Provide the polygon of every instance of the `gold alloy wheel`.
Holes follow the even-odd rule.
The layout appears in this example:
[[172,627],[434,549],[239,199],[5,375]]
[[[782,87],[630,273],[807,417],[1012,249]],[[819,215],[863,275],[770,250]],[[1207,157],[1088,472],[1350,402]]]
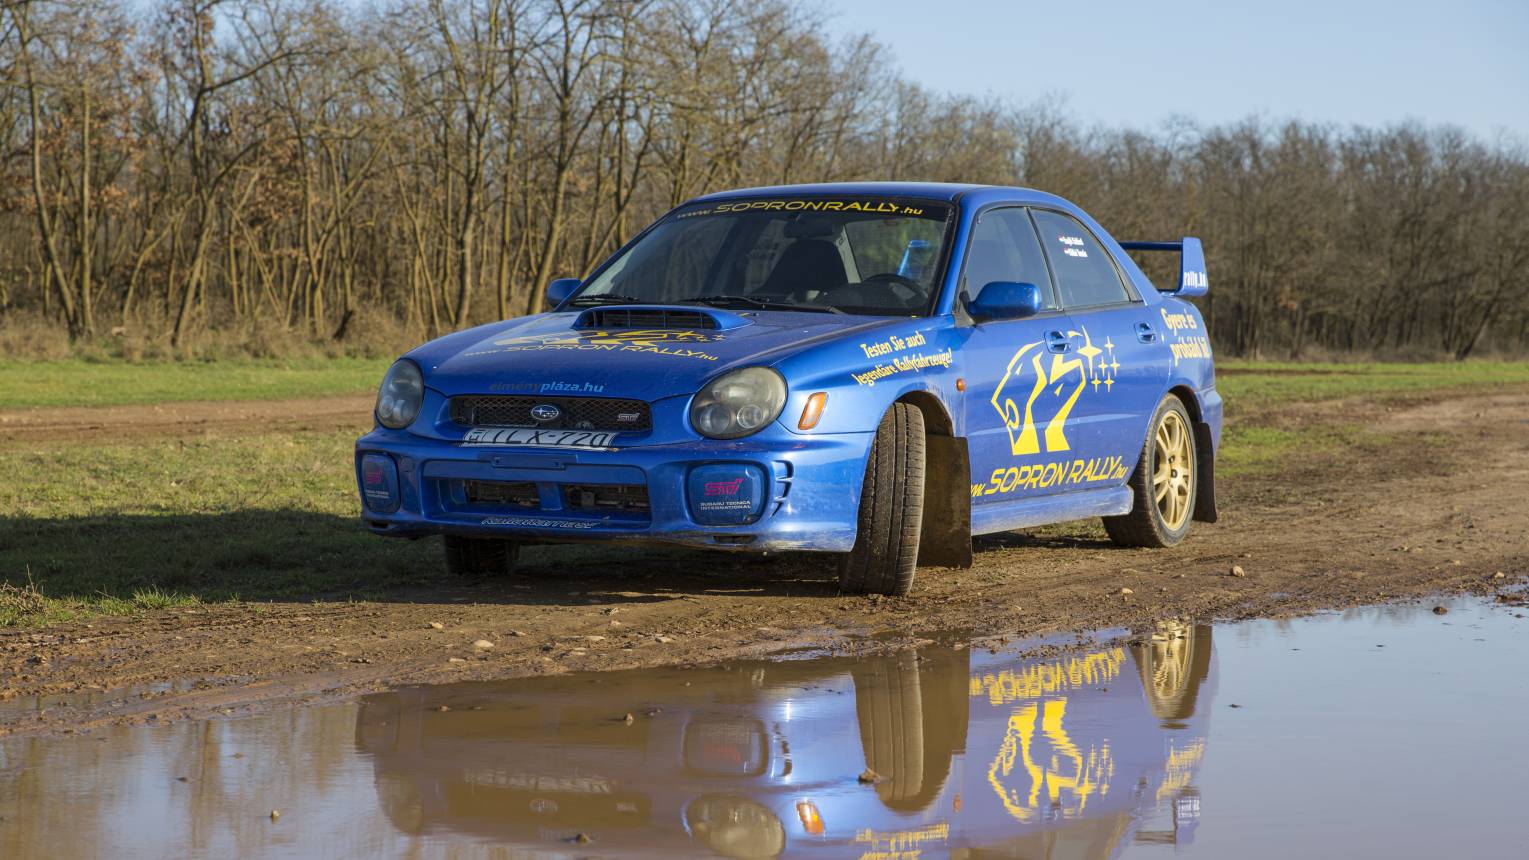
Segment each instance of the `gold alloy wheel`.
[[1153,487],[1154,499],[1166,528],[1174,532],[1183,527],[1190,515],[1190,501],[1193,485],[1193,458],[1188,426],[1178,412],[1168,410],[1163,416],[1154,436],[1154,464]]

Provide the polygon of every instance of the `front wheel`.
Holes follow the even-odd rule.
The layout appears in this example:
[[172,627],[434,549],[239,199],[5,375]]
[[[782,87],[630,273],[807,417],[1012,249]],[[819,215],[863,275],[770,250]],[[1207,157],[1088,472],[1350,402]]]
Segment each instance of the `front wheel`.
[[503,576],[514,572],[518,560],[519,543],[502,539],[467,537],[455,535],[443,535],[446,562],[449,572],[460,576],[473,577]]
[[1133,494],[1133,510],[1126,515],[1102,518],[1105,528],[1112,541],[1120,546],[1139,547],[1168,547],[1179,543],[1189,530],[1196,499],[1196,442],[1189,416],[1182,402],[1175,395],[1168,395],[1160,404],[1155,413],[1136,468],[1128,484]]
[[924,420],[921,412],[910,404],[896,402],[881,420],[869,454],[859,507],[856,541],[852,550],[840,559],[839,575],[841,590],[850,593],[908,594],[915,576],[923,512],[926,461]]

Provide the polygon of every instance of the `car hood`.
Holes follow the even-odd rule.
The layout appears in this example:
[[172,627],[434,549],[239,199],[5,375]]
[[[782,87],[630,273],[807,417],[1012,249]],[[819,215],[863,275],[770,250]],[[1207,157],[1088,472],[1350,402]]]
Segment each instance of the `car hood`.
[[907,319],[899,317],[866,317],[804,312],[736,312],[681,306],[618,306],[576,312],[553,312],[487,325],[449,335],[418,348],[407,355],[422,367],[427,385],[445,395],[496,393],[513,394],[579,394],[654,399],[694,393],[705,381],[732,367],[774,363],[790,354],[833,338],[850,337]]

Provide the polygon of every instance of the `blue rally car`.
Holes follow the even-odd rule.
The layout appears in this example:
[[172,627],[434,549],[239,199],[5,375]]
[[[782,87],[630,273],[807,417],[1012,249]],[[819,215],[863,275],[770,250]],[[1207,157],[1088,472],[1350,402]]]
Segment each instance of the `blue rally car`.
[[[375,429],[357,442],[355,464],[367,526],[378,534],[412,537],[442,534],[449,568],[471,576],[508,572],[522,543],[630,540],[747,551],[807,550],[838,554],[841,587],[851,592],[907,593],[919,564],[964,567],[972,563],[971,536],[1097,516],[1119,545],[1161,547],[1180,542],[1193,520],[1215,521],[1213,469],[1222,413],[1204,321],[1186,298],[1206,294],[1207,280],[1199,241],[1118,243],[1078,206],[1050,194],[1018,188],[912,183],[810,185],[733,191],[698,198],[666,214],[583,280],[555,280],[546,289],[553,311],[453,333],[412,350],[389,368],[377,399]],[[1159,290],[1127,254],[1129,250],[1179,252],[1178,282]]]

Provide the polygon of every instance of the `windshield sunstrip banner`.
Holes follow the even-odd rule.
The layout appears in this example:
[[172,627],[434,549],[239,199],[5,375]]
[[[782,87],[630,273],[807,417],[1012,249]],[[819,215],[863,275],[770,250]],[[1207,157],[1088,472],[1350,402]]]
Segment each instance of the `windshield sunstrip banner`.
[[934,220],[943,220],[949,216],[949,206],[935,201],[922,201],[863,198],[857,199],[795,198],[791,199],[759,198],[722,201],[679,213],[676,217],[681,218],[753,212],[824,212],[928,218]]

